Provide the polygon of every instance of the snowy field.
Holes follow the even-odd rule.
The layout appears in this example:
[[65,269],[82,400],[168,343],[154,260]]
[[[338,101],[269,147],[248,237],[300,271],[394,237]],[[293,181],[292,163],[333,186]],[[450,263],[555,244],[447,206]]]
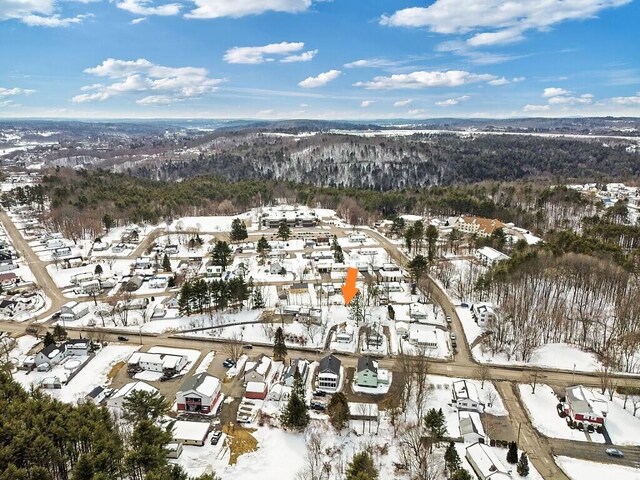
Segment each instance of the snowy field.
[[610,464],[605,464],[567,457],[560,456],[555,458],[557,464],[571,480],[605,479],[626,480],[640,480],[640,469],[618,465]]
[[576,371],[592,372],[597,371],[601,364],[593,353],[589,353],[584,351],[578,347],[562,343],[556,344],[546,344],[535,349],[529,362],[515,361],[517,360],[507,358],[506,354],[491,355],[491,352],[483,352],[480,344],[474,347],[472,351],[474,358],[483,363],[490,363],[504,365],[536,365],[542,367],[571,370],[575,364]]

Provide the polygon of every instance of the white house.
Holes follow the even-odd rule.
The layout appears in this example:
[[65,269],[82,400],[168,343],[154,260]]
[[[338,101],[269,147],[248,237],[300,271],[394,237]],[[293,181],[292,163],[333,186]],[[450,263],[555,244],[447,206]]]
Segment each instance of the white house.
[[80,303],[73,301],[71,301],[62,306],[60,310],[60,319],[64,321],[74,321],[79,319],[83,317],[89,313],[88,303]]
[[302,381],[306,384],[307,379],[309,372],[309,361],[302,359],[295,359],[287,369],[284,374],[283,379],[283,384],[286,386],[291,387],[293,386],[294,378],[296,371],[300,374]]
[[323,391],[336,392],[340,384],[341,374],[341,361],[332,354],[331,354],[321,359],[318,370],[318,389]]
[[265,355],[261,355],[257,362],[247,362],[245,365],[245,371],[243,377],[243,382],[266,382],[272,365],[272,361],[271,358]]
[[182,445],[188,445],[203,446],[205,443],[211,427],[209,422],[202,422],[182,421],[178,420],[173,425],[173,440]]
[[414,345],[425,348],[432,349],[437,349],[438,345],[437,332],[433,329],[428,330],[423,328],[421,329],[410,329],[409,334],[409,342]]
[[481,413],[484,411],[485,405],[480,401],[478,392],[475,385],[465,380],[459,380],[452,383],[453,404],[460,410],[475,411]]
[[113,394],[107,401],[107,406],[114,408],[122,408],[123,403],[125,399],[129,397],[133,392],[138,391],[146,391],[150,393],[159,393],[158,389],[146,383],[141,381],[136,382],[128,383]]
[[511,476],[508,469],[504,465],[495,453],[486,445],[482,443],[476,443],[466,448],[466,458],[480,480],[510,480]]
[[59,345],[55,344],[51,344],[44,348],[34,356],[34,363],[36,367],[45,364],[52,366],[56,365],[69,356],[87,356],[90,344],[89,339],[71,339]]
[[479,326],[484,327],[496,320],[497,314],[493,307],[489,305],[473,305],[473,313],[475,314],[475,318],[476,322]]
[[186,366],[188,360],[187,356],[155,353],[134,352],[128,360],[128,372],[133,373],[142,370],[158,372],[169,375],[173,375],[179,372]]
[[478,442],[482,443],[486,443],[486,436],[479,414],[476,412],[458,411],[459,419],[459,424],[460,436],[465,443],[473,444]]
[[177,411],[184,411],[208,413],[211,412],[220,397],[221,387],[219,379],[205,372],[203,372],[192,377],[185,381],[176,395]]
[[475,256],[482,265],[488,266],[492,266],[499,262],[509,260],[510,258],[509,256],[497,250],[486,246],[475,250]]

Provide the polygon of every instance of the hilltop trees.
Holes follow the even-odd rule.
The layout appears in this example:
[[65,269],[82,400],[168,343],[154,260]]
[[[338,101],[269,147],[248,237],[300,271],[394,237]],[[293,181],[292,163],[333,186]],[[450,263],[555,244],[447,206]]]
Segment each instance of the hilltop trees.
[[186,282],[182,285],[178,301],[181,314],[188,315],[197,312],[201,314],[212,310],[224,310],[230,305],[240,306],[250,297],[249,286],[242,277],[234,277],[227,280],[218,280],[208,281],[204,279],[197,279]]

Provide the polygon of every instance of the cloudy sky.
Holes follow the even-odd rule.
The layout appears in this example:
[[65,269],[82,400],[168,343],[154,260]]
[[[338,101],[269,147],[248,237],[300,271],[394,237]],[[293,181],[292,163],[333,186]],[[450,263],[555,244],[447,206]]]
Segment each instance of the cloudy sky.
[[159,117],[230,118],[308,118],[353,119],[599,115],[640,116],[640,1],[624,0],[301,0],[0,0],[0,117],[154,118]]

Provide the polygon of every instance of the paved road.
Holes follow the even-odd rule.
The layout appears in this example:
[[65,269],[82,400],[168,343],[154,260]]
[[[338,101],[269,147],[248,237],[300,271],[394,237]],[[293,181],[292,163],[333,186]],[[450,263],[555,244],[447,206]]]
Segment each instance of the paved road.
[[34,252],[22,235],[15,226],[13,222],[4,209],[0,206],[0,221],[11,240],[14,248],[21,256],[28,265],[36,279],[36,283],[42,288],[44,292],[51,302],[50,307],[45,311],[38,314],[36,318],[39,319],[46,317],[59,310],[68,300],[64,297],[46,269],[45,264]]

